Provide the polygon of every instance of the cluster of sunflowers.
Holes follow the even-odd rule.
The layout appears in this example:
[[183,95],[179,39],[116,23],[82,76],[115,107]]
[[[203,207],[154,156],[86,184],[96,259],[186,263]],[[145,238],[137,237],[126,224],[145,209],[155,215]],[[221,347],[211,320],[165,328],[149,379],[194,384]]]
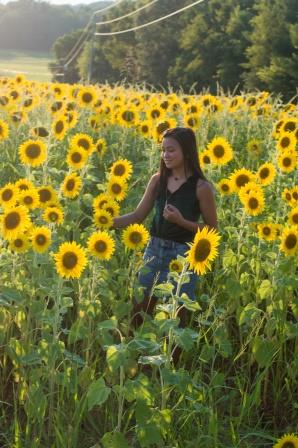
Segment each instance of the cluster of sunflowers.
[[[31,244],[35,251],[42,253],[50,247],[53,230],[64,223],[65,210],[59,199],[76,199],[81,193],[91,154],[96,152],[102,161],[108,147],[106,140],[99,135],[101,131],[115,125],[125,128],[155,144],[159,143],[164,130],[179,125],[190,127],[196,132],[209,121],[220,113],[234,116],[246,114],[248,118],[255,119],[276,115],[276,122],[271,136],[276,140],[277,156],[275,161],[267,161],[259,166],[255,172],[245,168],[236,169],[227,177],[221,178],[217,183],[217,188],[223,196],[237,193],[246,214],[255,217],[262,214],[266,207],[264,189],[272,184],[276,177],[291,174],[297,167],[298,120],[295,116],[296,108],[292,103],[278,112],[273,108],[269,93],[263,92],[253,95],[245,95],[232,97],[205,95],[167,94],[105,86],[91,86],[30,82],[20,75],[13,79],[0,78],[0,144],[9,140],[11,129],[22,130],[26,124],[29,128],[30,138],[20,143],[18,154],[20,162],[26,170],[27,176],[1,186],[0,195],[0,204],[3,210],[1,217],[1,231],[11,250],[18,252],[27,251]],[[93,199],[93,225],[99,230],[91,235],[88,241],[88,252],[100,259],[110,259],[115,250],[115,242],[108,230],[113,226],[113,217],[120,214],[120,202],[127,196],[129,179],[132,173],[132,162],[122,158],[115,161],[107,174],[107,182],[103,191]],[[258,237],[270,241],[280,238],[282,251],[287,255],[297,254],[297,203],[298,185],[283,189],[281,197],[290,208],[287,226],[271,222],[257,223]],[[199,153],[200,165],[209,172],[224,167],[237,158],[237,154],[225,137],[219,136],[212,139]],[[64,242],[54,256],[58,272],[65,277],[78,277],[87,263],[87,252],[75,242]],[[60,196],[48,181],[36,187],[32,173],[35,168],[43,168],[55,158],[57,144],[60,151],[65,151],[65,165],[68,171],[60,185]],[[199,231],[189,256],[190,266],[199,273],[203,273],[210,260],[215,257],[218,239],[209,233],[203,236]],[[129,249],[142,249],[150,236],[144,226],[136,224],[123,231],[123,242]],[[246,148],[250,157],[259,157],[263,142],[253,139],[248,142]],[[29,214],[39,208],[43,210],[42,219],[47,225],[34,226]],[[173,260],[170,268],[177,271],[182,270],[178,260]],[[80,132],[83,126],[87,129],[84,133]]]

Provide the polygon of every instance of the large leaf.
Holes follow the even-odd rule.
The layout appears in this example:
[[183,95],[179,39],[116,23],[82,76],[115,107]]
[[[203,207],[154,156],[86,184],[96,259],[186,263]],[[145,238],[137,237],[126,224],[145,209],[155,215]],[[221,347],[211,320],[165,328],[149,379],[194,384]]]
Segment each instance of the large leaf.
[[105,382],[103,378],[99,378],[99,379],[91,383],[88,390],[87,395],[87,399],[88,411],[89,411],[95,406],[103,404],[107,399],[111,391],[111,389],[105,385]]

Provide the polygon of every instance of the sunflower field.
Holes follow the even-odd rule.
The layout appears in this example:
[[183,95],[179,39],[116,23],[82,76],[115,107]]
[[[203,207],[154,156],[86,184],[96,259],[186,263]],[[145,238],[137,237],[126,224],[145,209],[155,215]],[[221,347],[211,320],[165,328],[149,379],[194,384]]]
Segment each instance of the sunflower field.
[[[268,92],[245,93],[241,95],[164,93],[133,86],[77,85],[32,82],[19,75],[12,79],[0,78],[0,418],[0,446],[11,448],[137,448],[141,447],[196,448],[298,448],[298,204],[297,159],[298,122],[297,106],[272,97]],[[133,211],[141,199],[150,178],[159,168],[161,135],[165,130],[177,126],[191,127],[197,135],[199,162],[206,176],[216,188],[216,202],[219,226],[218,232],[198,231],[187,255],[171,262],[167,283],[156,285],[155,293],[160,299],[153,316],[145,315],[143,324],[133,332],[130,326],[132,299],[142,299],[142,289],[137,280],[137,273],[143,266],[143,250],[148,240],[151,217],[122,229],[113,228],[113,218]],[[181,285],[188,280],[191,269],[198,277],[195,302],[179,292]],[[190,325],[181,329],[177,312],[183,306],[192,314]],[[178,345],[182,351],[178,366],[172,363],[172,354]]]

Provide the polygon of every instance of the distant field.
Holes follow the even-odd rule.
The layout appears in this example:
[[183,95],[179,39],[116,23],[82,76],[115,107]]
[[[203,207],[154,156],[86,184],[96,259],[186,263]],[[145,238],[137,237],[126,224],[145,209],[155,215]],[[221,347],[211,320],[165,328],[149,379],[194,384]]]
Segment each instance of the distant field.
[[0,76],[8,76],[13,77],[19,73],[23,73],[27,79],[31,80],[44,81],[51,81],[51,72],[49,71],[48,64],[52,59],[51,54],[47,53],[26,52],[11,50],[6,50],[0,49]]

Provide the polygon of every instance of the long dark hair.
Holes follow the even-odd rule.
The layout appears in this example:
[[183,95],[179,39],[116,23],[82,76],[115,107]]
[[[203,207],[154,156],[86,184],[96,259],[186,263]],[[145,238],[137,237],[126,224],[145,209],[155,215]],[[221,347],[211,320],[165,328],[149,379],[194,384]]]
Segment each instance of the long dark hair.
[[[203,173],[200,164],[198,154],[196,138],[194,131],[190,128],[184,127],[174,127],[166,130],[163,134],[163,138],[171,137],[175,139],[180,145],[182,149],[184,160],[184,165],[185,177],[186,175],[186,165],[193,174],[197,174],[197,177],[206,181],[208,180]],[[171,169],[167,168],[163,159],[161,157],[159,170],[160,176],[159,187],[157,191],[157,196],[166,187],[168,178],[171,173]]]

